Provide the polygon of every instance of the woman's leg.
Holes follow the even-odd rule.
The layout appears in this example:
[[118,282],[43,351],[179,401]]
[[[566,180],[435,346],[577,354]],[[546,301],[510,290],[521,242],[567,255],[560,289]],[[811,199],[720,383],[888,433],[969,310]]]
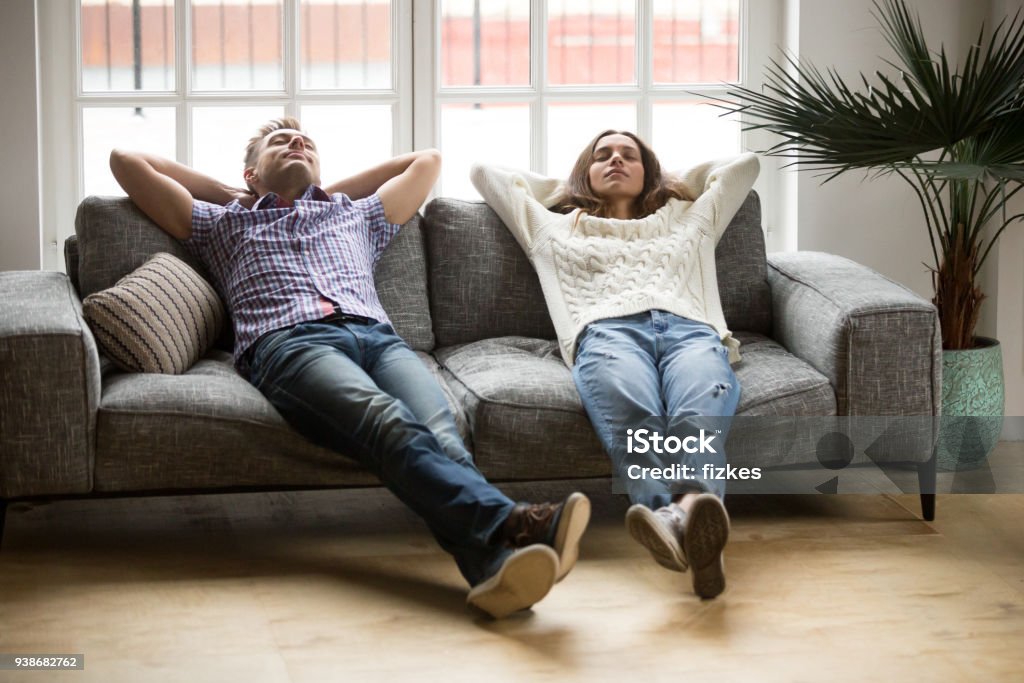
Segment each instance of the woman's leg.
[[629,452],[630,437],[639,429],[663,432],[665,408],[661,393],[655,354],[655,340],[648,313],[628,317],[604,320],[591,324],[581,336],[573,369],[573,377],[585,409],[612,463],[614,478],[624,486],[632,502],[656,508],[667,504],[672,496],[668,486],[663,479],[630,477],[641,472],[643,468],[663,468],[666,464],[650,449],[645,453]]
[[691,571],[694,591],[701,598],[713,598],[725,589],[723,553],[729,534],[729,519],[722,502],[726,482],[716,470],[726,465],[725,443],[731,418],[735,414],[740,394],[739,383],[728,362],[728,352],[713,329],[707,325],[664,313],[666,317],[665,347],[659,365],[669,419],[669,431],[678,437],[697,436],[700,441],[711,442],[705,452],[695,454],[699,475],[697,479],[706,493],[686,493],[672,507],[681,510],[682,530],[680,543]]
[[735,413],[740,396],[740,385],[728,361],[728,350],[721,342],[717,333],[708,325],[670,314],[658,312],[666,318],[666,331],[662,338],[664,345],[658,368],[665,399],[670,433],[681,439],[687,436],[697,436],[700,443],[701,432],[711,448],[688,456],[687,463],[695,467],[696,481],[702,490],[713,493],[720,498],[725,498],[725,480],[714,476],[715,471],[707,468],[722,468],[726,465],[725,444],[731,419]]

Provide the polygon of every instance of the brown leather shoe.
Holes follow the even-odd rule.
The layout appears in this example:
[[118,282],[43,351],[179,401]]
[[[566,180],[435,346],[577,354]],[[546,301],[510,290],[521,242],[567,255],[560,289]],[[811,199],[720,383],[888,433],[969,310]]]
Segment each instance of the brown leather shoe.
[[574,566],[578,558],[579,543],[590,519],[590,501],[583,493],[575,492],[561,503],[517,504],[509,515],[499,533],[501,543],[513,548],[520,548],[539,543],[552,547],[560,560],[556,581],[561,581]]

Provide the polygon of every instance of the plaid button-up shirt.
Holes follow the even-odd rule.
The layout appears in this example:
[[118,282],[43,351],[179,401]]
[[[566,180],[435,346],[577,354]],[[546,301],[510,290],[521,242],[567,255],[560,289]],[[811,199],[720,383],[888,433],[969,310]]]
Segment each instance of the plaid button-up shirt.
[[378,194],[354,202],[344,194],[327,195],[322,189],[312,184],[292,206],[278,207],[279,199],[273,192],[262,197],[250,211],[235,200],[224,206],[193,200],[192,235],[183,245],[205,264],[230,311],[235,333],[234,359],[236,367],[246,375],[245,352],[263,333],[324,317],[324,299],[346,314],[362,316],[381,322],[390,322],[378,299],[372,273],[379,257],[401,226],[387,223]]

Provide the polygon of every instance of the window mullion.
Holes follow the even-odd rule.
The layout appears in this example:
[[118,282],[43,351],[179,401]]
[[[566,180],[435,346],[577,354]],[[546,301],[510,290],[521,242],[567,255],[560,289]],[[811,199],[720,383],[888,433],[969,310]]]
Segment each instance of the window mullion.
[[638,67],[637,82],[640,88],[641,96],[638,103],[637,120],[637,134],[649,144],[653,137],[652,120],[652,105],[650,93],[653,82],[653,0],[638,0],[637,7],[637,15],[636,62]]
[[438,92],[440,61],[435,53],[439,44],[440,21],[438,15],[440,11],[440,2],[412,2],[412,35],[413,47],[411,57],[412,99],[413,105],[410,114],[412,130],[412,147],[418,149],[440,146],[438,129],[439,105]]
[[175,0],[174,9],[175,35],[175,84],[176,104],[175,109],[176,157],[179,162],[187,165],[191,165],[191,108],[187,102],[191,91],[191,70],[192,54],[189,48],[191,44],[191,10],[189,0]]
[[415,106],[412,69],[414,64],[413,54],[414,46],[412,0],[392,0],[390,7],[391,29],[391,58],[392,88],[396,96],[392,106],[392,155],[414,150],[413,142],[414,136],[412,111]]
[[531,0],[530,25],[530,46],[531,86],[536,95],[530,107],[531,143],[530,165],[533,170],[542,173],[546,173],[547,125],[546,107],[547,98],[547,0]]
[[282,37],[282,46],[284,85],[287,100],[284,107],[285,115],[297,117],[299,113],[298,94],[301,87],[301,37],[300,33],[302,29],[300,0],[284,0],[283,8]]

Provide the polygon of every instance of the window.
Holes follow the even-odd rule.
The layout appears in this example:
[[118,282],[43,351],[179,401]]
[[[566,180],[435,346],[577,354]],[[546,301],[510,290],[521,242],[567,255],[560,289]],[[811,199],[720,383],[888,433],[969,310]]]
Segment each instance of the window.
[[[243,154],[247,140],[265,120],[284,115],[297,115],[322,148],[341,151],[323,156],[322,169],[325,184],[411,148],[411,0],[54,0],[40,4],[41,45],[74,47],[42,55],[44,131],[44,187],[73,188],[52,199],[56,206],[44,208],[44,232],[56,248],[73,229],[74,208],[84,195],[123,194],[108,170],[108,155],[113,146],[148,151],[188,164],[225,182],[242,186]],[[46,267],[61,267],[54,253]]]
[[602,128],[630,128],[652,143],[669,170],[741,149],[740,125],[701,103],[732,81],[747,84],[749,54],[767,55],[774,34],[765,30],[749,36],[746,25],[771,26],[776,0],[357,0],[51,0],[39,4],[42,86],[44,188],[61,188],[44,201],[44,238],[51,244],[45,266],[60,269],[59,247],[72,231],[75,207],[86,194],[122,194],[108,170],[108,151],[115,146],[150,151],[193,166],[226,182],[240,184],[244,143],[266,119],[286,114],[299,116],[322,150],[323,181],[327,183],[399,153],[435,145],[446,158],[438,192],[450,196],[477,197],[467,178],[470,164],[479,160],[565,176],[584,143]]
[[717,110],[702,105],[701,94],[721,92],[723,83],[743,82],[742,58],[744,2],[733,0],[440,0],[433,21],[436,71],[430,109],[436,130],[423,132],[435,135],[445,159],[440,191],[449,196],[477,197],[466,174],[472,161],[479,160],[532,169],[555,176],[567,176],[579,152],[596,133],[608,128],[632,130],[651,143],[668,169],[679,168],[706,159],[740,151],[740,127],[737,121],[719,119]]

